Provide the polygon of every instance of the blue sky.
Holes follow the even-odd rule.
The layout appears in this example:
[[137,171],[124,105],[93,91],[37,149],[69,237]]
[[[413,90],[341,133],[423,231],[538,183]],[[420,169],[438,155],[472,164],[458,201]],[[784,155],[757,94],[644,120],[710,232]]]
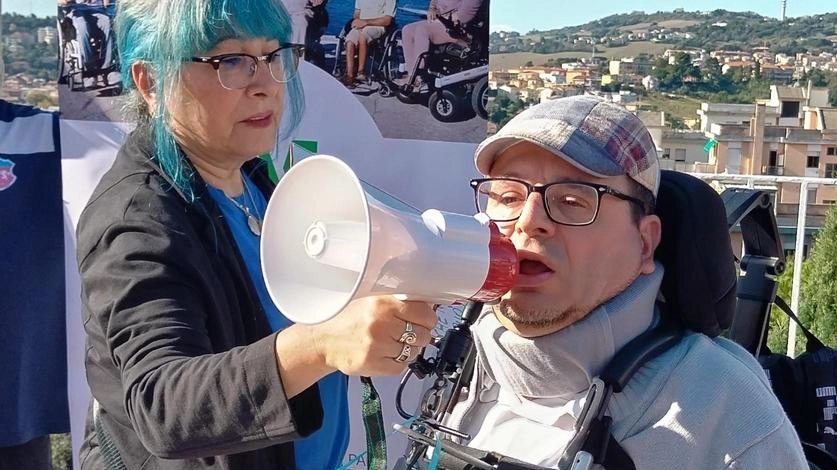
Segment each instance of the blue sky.
[[[625,2],[610,0],[491,0],[491,15],[492,30],[509,29],[524,32],[534,29],[548,29],[580,24],[612,14],[625,13],[635,10],[642,10],[647,12],[668,11],[682,7],[688,10],[711,10],[721,8],[739,11],[753,11],[768,16],[779,17],[779,0],[702,0],[686,3],[681,1],[659,0],[632,0]],[[57,0],[0,0],[4,12],[33,13],[37,16],[55,15]],[[837,11],[837,5],[834,0],[788,0],[787,15],[791,17]]]

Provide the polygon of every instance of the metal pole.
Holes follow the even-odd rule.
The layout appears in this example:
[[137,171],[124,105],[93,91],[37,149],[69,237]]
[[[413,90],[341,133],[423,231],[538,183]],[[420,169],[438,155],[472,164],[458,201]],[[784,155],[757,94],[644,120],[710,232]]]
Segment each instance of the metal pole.
[[[803,181],[800,185],[800,191],[797,228],[795,244],[791,305],[791,309],[798,314],[799,299],[803,256],[805,232],[809,181]],[[789,319],[787,349],[787,354],[790,358],[795,356],[795,345],[797,324]]]

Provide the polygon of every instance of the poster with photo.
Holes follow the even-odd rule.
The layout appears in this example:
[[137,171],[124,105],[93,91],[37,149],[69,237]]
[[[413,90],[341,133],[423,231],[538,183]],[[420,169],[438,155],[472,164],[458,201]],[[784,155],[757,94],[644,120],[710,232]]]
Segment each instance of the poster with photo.
[[101,121],[120,121],[122,113],[122,80],[114,26],[114,18],[118,0],[58,0],[57,20],[59,57],[59,106],[62,112],[62,117],[69,119]]
[[345,86],[363,105],[372,117],[384,137],[445,141],[478,142],[484,138],[486,129],[486,105],[490,91],[488,85],[488,0],[434,0],[433,5],[430,0],[282,0],[294,20],[294,41],[306,45],[305,60],[321,68]]

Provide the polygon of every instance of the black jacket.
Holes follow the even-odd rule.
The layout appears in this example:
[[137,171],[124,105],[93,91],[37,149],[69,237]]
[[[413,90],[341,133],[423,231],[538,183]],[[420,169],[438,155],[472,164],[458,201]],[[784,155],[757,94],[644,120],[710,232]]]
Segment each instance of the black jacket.
[[[77,253],[82,285],[83,318],[87,339],[85,363],[89,387],[101,406],[101,421],[129,470],[174,469],[294,469],[293,439],[310,434],[321,426],[322,410],[316,385],[290,400],[285,396],[274,356],[274,336],[228,227],[200,177],[195,173],[197,202],[191,204],[150,159],[152,144],[146,132],[134,131],[123,146],[110,170],[101,179],[80,219],[77,234]],[[90,412],[80,457],[82,469],[105,469]],[[267,198],[274,187],[256,159],[244,167]]]

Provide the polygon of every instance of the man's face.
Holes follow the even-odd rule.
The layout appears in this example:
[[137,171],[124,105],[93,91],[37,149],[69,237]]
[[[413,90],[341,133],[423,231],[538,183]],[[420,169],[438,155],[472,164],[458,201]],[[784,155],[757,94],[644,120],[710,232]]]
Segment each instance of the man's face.
[[[502,232],[514,242],[521,260],[518,282],[495,309],[501,322],[508,328],[522,336],[533,337],[555,332],[582,319],[593,309],[620,293],[641,274],[648,274],[654,271],[653,252],[660,240],[660,222],[657,216],[644,216],[637,225],[632,216],[632,203],[609,195],[603,195],[596,220],[588,226],[565,226],[552,222],[546,213],[541,195],[533,193],[529,196],[517,222],[499,223]],[[585,173],[549,151],[528,142],[522,142],[502,152],[495,161],[488,176],[495,177],[505,176],[518,178],[533,184],[544,184],[561,181],[584,182],[606,185],[625,194],[634,195],[633,185],[627,176],[598,178]]]

